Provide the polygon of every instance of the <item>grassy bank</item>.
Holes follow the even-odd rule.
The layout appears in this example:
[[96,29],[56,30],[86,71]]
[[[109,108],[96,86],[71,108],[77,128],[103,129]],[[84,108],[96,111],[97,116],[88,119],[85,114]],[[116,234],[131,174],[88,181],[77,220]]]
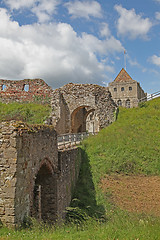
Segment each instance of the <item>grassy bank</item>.
[[51,109],[50,105],[44,105],[33,103],[22,103],[24,104],[18,103],[10,103],[8,104],[0,103],[0,122],[5,121],[13,120],[18,120],[26,122],[30,124],[43,124],[47,117],[49,117],[49,116]]
[[83,143],[83,148],[90,159],[90,164],[91,162],[93,172],[95,177],[98,178],[106,173],[111,173],[140,174],[145,174],[160,175],[160,143],[159,139],[160,135],[160,97],[154,100],[144,104],[139,108],[127,109],[121,108],[118,116],[118,120],[108,127],[104,129],[96,136],[90,138]]
[[126,109],[122,108],[120,109],[117,121],[108,127],[100,131],[98,135],[89,138],[83,142],[82,147],[84,153],[80,175],[80,177],[76,189],[74,197],[80,201],[71,203],[73,207],[77,206],[83,209],[87,209],[90,215],[100,212],[100,216],[107,212],[110,215],[107,210],[115,207],[113,205],[109,200],[110,193],[103,195],[100,188],[101,180],[106,174],[152,175],[160,175],[160,98],[154,100],[144,104],[140,108]]

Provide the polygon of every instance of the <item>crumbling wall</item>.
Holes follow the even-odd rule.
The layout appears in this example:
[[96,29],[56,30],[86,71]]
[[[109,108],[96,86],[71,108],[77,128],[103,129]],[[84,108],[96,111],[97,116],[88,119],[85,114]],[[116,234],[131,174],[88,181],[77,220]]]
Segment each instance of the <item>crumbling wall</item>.
[[17,181],[16,175],[17,167],[17,158],[16,141],[16,137],[17,133],[15,132],[15,128],[12,124],[8,123],[1,123],[0,126],[0,221],[5,224],[13,226],[15,223],[15,206],[14,208],[15,202],[16,183]]
[[[113,100],[112,101],[111,95],[107,88],[93,84],[76,84],[70,83],[54,91],[53,91],[51,103],[52,107],[52,122],[57,130],[58,134],[66,133],[68,132],[68,128],[64,130],[60,123],[60,110],[61,106],[57,102],[57,97],[58,93],[63,95],[63,99],[68,110],[68,118],[69,132],[78,132],[84,130],[84,120],[86,121],[87,116],[90,111],[95,111],[96,121],[97,129],[100,129],[107,126],[114,121],[114,112],[116,111],[117,107]],[[73,123],[77,120],[72,118],[78,116],[78,111],[82,111],[82,107],[84,116],[79,113],[81,115],[82,123],[79,123],[79,126],[82,125],[82,129],[78,130],[78,125],[76,131]],[[88,121],[87,125],[90,123]]]
[[[49,220],[51,221],[56,219],[57,206],[56,205],[57,198],[56,179],[56,173],[58,169],[58,162],[57,139],[57,135],[53,128],[54,127],[41,126],[29,127],[26,125],[21,124],[18,126],[17,143],[16,150],[17,148],[17,168],[16,173],[17,181],[16,185],[15,204],[15,223],[18,224],[22,223],[24,218],[30,216],[36,217],[42,219],[46,221]],[[36,190],[36,183],[42,186],[41,196],[40,196],[39,200],[41,203],[41,209],[35,210],[42,215],[38,217],[36,213],[34,213],[35,203],[34,195]],[[40,171],[44,173],[39,177],[44,178],[42,182],[44,184],[37,182],[37,178]],[[45,194],[48,202],[43,200]],[[47,183],[48,179],[47,175],[50,175],[49,179],[50,183]],[[44,212],[46,212],[48,216],[43,216]],[[53,217],[49,216],[50,211]],[[54,185],[53,191],[51,190]]]
[[[0,219],[3,223],[7,225],[12,226],[18,225],[22,223],[25,217],[32,215],[33,201],[33,196],[35,184],[36,177],[43,164],[46,168],[50,168],[53,178],[56,177],[56,172],[58,168],[58,159],[57,140],[56,133],[52,127],[39,126],[35,127],[30,127],[22,123],[13,122],[1,123],[0,134],[0,168],[1,172],[0,201]],[[54,209],[55,215],[57,210],[58,209]],[[53,180],[52,185],[56,185]],[[57,194],[55,190],[55,195]]]
[[8,226],[19,226],[29,215],[43,221],[52,223],[56,220],[62,220],[65,216],[65,208],[69,206],[71,199],[73,190],[77,180],[79,173],[81,158],[80,152],[77,148],[58,152],[57,143],[57,135],[52,126],[46,126],[40,125],[32,126],[19,122],[12,121],[10,122],[5,122],[0,124],[0,202],[0,221]]
[[69,206],[71,201],[74,188],[78,179],[80,169],[81,161],[81,149],[77,148],[74,148],[74,149],[59,151],[59,164],[60,174],[57,183],[58,193],[57,197],[58,201],[58,208],[57,212],[59,217],[59,219],[64,219],[64,218],[66,214],[65,208]]
[[29,79],[13,81],[9,80],[4,80],[0,79],[0,101],[5,103],[14,102],[35,102],[46,103],[50,103],[52,90],[42,79]]

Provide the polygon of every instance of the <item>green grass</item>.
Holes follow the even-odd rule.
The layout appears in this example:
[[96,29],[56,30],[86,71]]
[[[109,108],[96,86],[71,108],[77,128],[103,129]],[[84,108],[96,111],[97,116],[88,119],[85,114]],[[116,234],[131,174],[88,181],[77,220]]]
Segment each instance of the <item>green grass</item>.
[[117,121],[108,127],[100,131],[98,135],[89,138],[84,141],[82,145],[83,154],[83,158],[80,175],[74,195],[74,198],[80,200],[78,201],[72,202],[72,207],[79,207],[87,212],[91,216],[103,217],[107,211],[107,217],[111,217],[108,211],[114,209],[114,205],[109,201],[110,197],[110,193],[108,192],[105,197],[101,191],[99,184],[101,179],[107,174],[131,174],[136,175],[140,174],[147,175],[160,175],[160,97],[154,100],[144,104],[138,108],[128,109],[120,108],[120,109]]
[[154,100],[144,104],[144,106],[140,108],[127,109],[121,108],[118,116],[118,120],[108,127],[102,130],[97,136],[90,138],[83,142],[83,147],[89,159],[92,166],[93,174],[97,178],[107,173],[112,173],[139,174],[143,174],[160,175],[160,107],[160,98]]
[[32,239],[37,240],[60,240],[64,239],[69,240],[76,240],[74,239],[83,240],[119,240],[127,240],[125,239],[136,240],[138,239],[143,240],[152,240],[150,239],[159,240],[160,238],[160,228],[159,230],[160,220],[152,218],[143,219],[139,219],[136,217],[129,221],[127,216],[120,216],[116,215],[112,220],[106,223],[100,223],[92,219],[88,220],[85,224],[78,227],[74,225],[70,226],[65,225],[58,227],[51,227],[43,226],[39,225],[39,226],[35,225],[32,229],[28,230],[24,229],[17,231],[5,228],[0,228],[0,240],[8,239],[13,240],[28,240]]
[[[116,207],[111,200],[109,191],[105,196],[100,189],[100,179],[107,174],[111,174],[120,173],[134,175],[144,174],[145,175],[160,175],[160,97],[147,103],[141,105],[139,108],[127,109],[120,108],[117,121],[108,127],[104,129],[96,136],[86,139],[81,146],[83,158],[79,179],[76,185],[72,203],[67,216],[70,220],[70,216],[75,214],[73,222],[57,227],[48,228],[43,225],[34,225],[30,230],[24,229],[16,231],[5,228],[0,228],[0,239],[48,239],[69,239],[80,239],[89,240],[100,239],[107,240],[120,239],[160,240],[160,218],[158,217],[129,213]],[[88,220],[80,222],[76,220],[76,215],[83,216]]]
[[24,104],[18,103],[13,103],[5,104],[0,102],[0,122],[5,121],[14,120],[18,120],[26,122],[29,124],[43,124],[47,117],[49,117],[51,110],[51,109],[50,105],[44,105],[33,103],[22,103]]

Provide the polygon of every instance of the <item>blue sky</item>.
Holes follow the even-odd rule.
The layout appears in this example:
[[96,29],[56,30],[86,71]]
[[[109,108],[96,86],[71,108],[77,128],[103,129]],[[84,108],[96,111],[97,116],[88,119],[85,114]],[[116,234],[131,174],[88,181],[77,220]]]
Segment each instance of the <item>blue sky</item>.
[[52,88],[56,88],[70,82],[77,83],[95,83],[101,85],[107,86],[108,82],[113,81],[124,65],[124,49],[126,52],[126,65],[127,71],[133,79],[138,81],[146,92],[150,93],[160,90],[160,0],[101,0],[97,1],[87,0],[23,0],[0,0],[0,79],[8,79],[15,80],[30,78],[43,78]]

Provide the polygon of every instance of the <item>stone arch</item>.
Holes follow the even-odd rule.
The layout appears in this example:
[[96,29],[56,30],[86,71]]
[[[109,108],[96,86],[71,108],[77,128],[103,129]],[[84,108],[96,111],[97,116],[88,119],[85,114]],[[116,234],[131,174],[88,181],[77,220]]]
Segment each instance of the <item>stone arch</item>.
[[55,178],[52,164],[50,162],[48,159],[44,159],[41,163],[38,171],[35,177],[35,179],[33,191],[33,197],[32,212],[32,216],[37,219],[39,220],[43,220],[45,222],[50,222],[55,221],[56,217],[56,189]]
[[99,118],[97,117],[95,108],[94,108],[90,106],[83,105],[78,107],[72,112],[71,117],[71,132],[74,133],[83,132],[87,131],[90,132],[98,132],[99,130]]
[[86,117],[87,111],[86,106],[80,106],[78,107],[72,112],[71,117],[71,131],[72,133],[85,132],[86,130]]
[[126,106],[126,108],[130,108],[130,99],[127,99],[125,104]]

